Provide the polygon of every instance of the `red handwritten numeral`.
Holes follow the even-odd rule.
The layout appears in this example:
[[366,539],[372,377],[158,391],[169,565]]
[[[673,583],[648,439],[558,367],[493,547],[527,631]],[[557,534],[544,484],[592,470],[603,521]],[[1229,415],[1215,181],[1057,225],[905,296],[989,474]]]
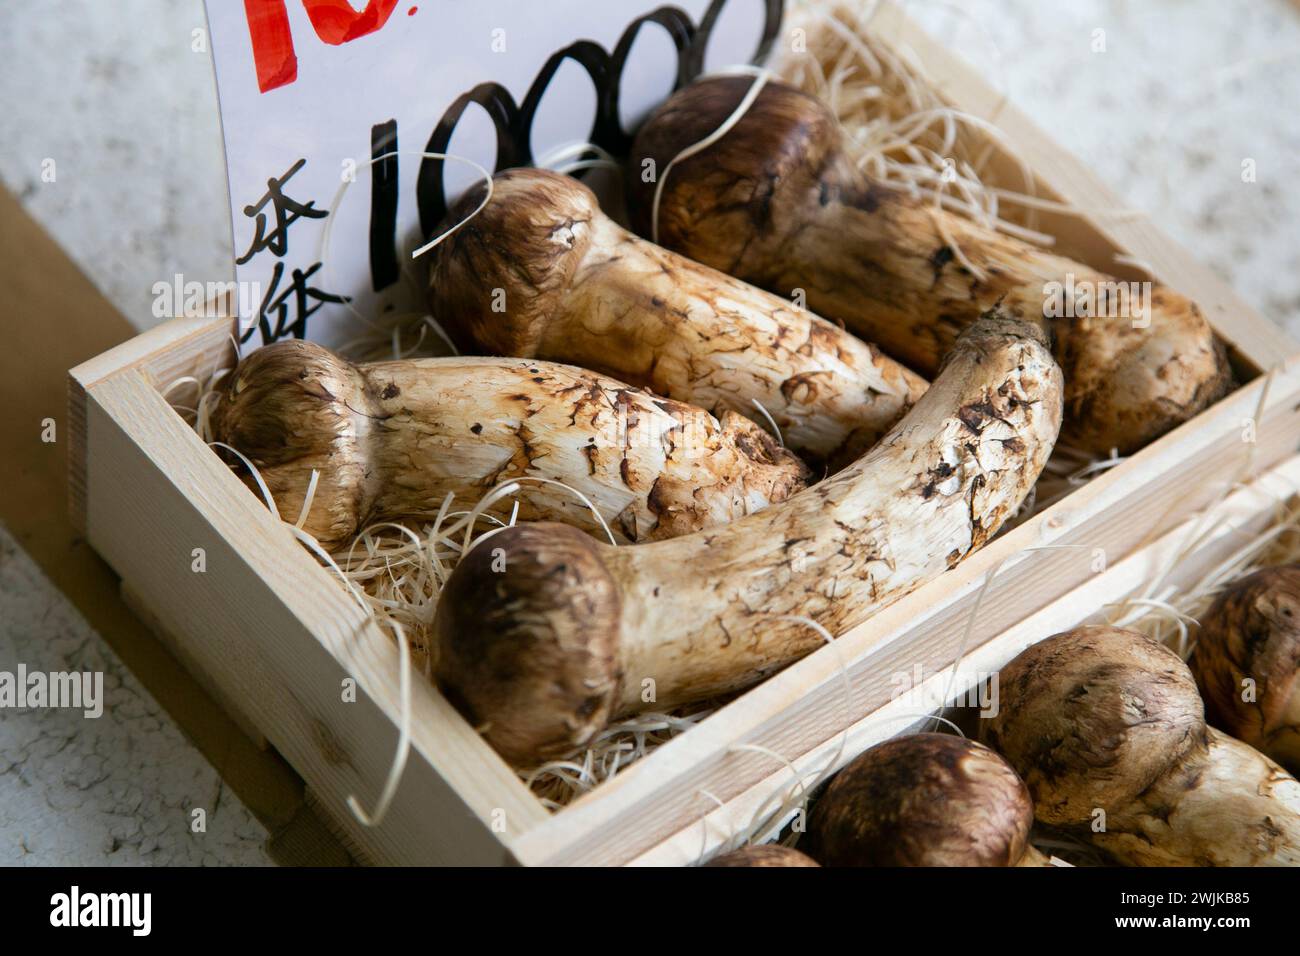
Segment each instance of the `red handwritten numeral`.
[[[244,0],[260,92],[264,92],[294,82],[297,76],[297,60],[286,7],[286,0]],[[301,0],[319,40],[331,45],[339,45],[377,31],[385,25],[399,0],[370,0],[363,10],[358,11],[346,0]]]
[[293,82],[297,75],[297,59],[284,0],[244,0],[245,8],[260,91],[264,92]]
[[399,0],[370,0],[362,11],[357,11],[345,0],[303,0],[303,4],[317,34],[322,41],[331,45],[339,45],[376,31],[385,25]]

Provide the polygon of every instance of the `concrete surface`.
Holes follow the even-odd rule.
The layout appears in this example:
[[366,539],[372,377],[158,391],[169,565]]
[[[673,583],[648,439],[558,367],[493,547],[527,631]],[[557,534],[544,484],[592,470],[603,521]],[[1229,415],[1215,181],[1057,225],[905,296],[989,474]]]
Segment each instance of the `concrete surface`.
[[266,831],[225,788],[220,776],[186,740],[172,721],[1,526],[0,531],[0,671],[15,673],[20,663],[30,672],[98,672],[103,674],[102,716],[87,719],[81,710],[30,707],[23,709],[0,708],[0,866],[56,865],[127,865],[266,864]]

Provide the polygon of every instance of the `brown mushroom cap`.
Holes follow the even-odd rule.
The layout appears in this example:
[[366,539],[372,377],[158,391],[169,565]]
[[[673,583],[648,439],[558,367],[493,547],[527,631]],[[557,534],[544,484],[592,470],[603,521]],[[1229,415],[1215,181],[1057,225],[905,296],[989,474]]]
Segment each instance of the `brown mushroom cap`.
[[[601,560],[596,543],[586,533],[565,524],[530,522],[510,527],[479,541],[457,566],[440,595],[433,631],[440,651],[435,676],[451,702],[505,759],[519,765],[562,753],[587,740],[608,722],[616,705],[621,676],[618,652],[620,601],[618,588]],[[493,714],[491,723],[484,725],[484,714]]]
[[1206,746],[1206,730],[1201,699],[1189,669],[1173,651],[1142,634],[1110,626],[1085,626],[1052,636],[1026,649],[1000,671],[999,713],[982,722],[982,737],[1020,772],[1032,794],[1040,822],[1071,827],[1089,823],[1096,808],[1112,809],[1129,805],[1192,751]]
[[[470,190],[450,209],[445,226],[468,220],[431,252],[429,294],[430,308],[462,350],[477,355],[484,349],[499,355],[536,355],[559,297],[566,295],[591,239],[590,223],[601,216],[598,200],[589,188],[567,175],[541,169],[506,170],[494,177],[492,198],[481,211],[469,218],[484,197],[485,184]],[[497,310],[496,290],[510,290],[502,312]]]
[[[735,260],[725,271],[754,277],[752,270],[773,257],[788,236],[804,226],[791,201],[800,196],[817,197],[826,184],[853,181],[849,175],[837,176],[826,169],[826,163],[844,163],[842,133],[835,118],[815,97],[774,80],[764,86],[740,123],[703,152],[676,162],[663,184],[659,208],[659,242],[690,255],[695,248],[708,249],[713,262]],[[688,85],[671,96],[638,131],[631,152],[632,163],[638,170],[645,159],[653,159],[657,177],[648,183],[640,176],[627,176],[628,206],[635,231],[651,237],[651,218],[658,179],[682,150],[708,137],[738,107],[753,83],[753,76],[716,76]],[[838,202],[855,201],[851,196],[836,196]],[[883,189],[876,201],[889,199]],[[779,187],[779,202],[771,202]]]
[[1022,858],[1033,821],[1033,807],[1023,781],[999,755],[979,743],[947,734],[919,733],[890,740],[869,749],[838,773],[810,812],[804,848],[824,866],[1012,866]]
[[[1207,719],[1214,725],[1274,757],[1294,773],[1300,770],[1300,565],[1262,569],[1239,579],[1224,590],[1202,618],[1196,646],[1189,663],[1204,696]],[[1254,680],[1254,701],[1243,700],[1244,680]]]
[[[284,340],[251,352],[221,384],[210,418],[214,439],[240,450],[256,467],[276,502],[301,499],[303,469],[316,468],[320,477],[318,508],[329,512],[321,517],[321,535],[330,538],[345,538],[356,531],[357,515],[365,513],[375,490],[368,485],[364,436],[358,433],[357,414],[365,415],[369,408],[349,408],[347,398],[366,391],[353,366],[326,349],[308,341]],[[261,497],[253,477],[241,466],[239,476]]]
[[819,867],[818,863],[805,854],[793,848],[772,844],[747,846],[716,857],[703,865],[706,867]]
[[304,457],[311,458],[327,452],[351,416],[338,397],[350,394],[355,390],[355,372],[349,364],[321,346],[306,341],[284,340],[254,351],[242,359],[237,368],[224,379],[218,389],[210,423],[220,440],[237,447],[258,465],[276,466]]

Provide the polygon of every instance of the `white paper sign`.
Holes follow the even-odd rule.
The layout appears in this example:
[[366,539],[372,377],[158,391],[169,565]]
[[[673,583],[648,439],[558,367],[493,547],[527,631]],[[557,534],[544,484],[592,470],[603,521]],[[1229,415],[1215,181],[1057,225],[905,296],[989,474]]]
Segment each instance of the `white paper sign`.
[[651,0],[248,0],[206,0],[227,156],[243,340],[248,348],[293,335],[339,346],[396,313],[423,313],[425,264],[410,253],[436,232],[448,205],[482,176],[469,165],[421,157],[424,151],[467,157],[490,170],[545,162],[566,145],[593,142],[617,157],[627,149],[629,131],[674,88],[698,74],[763,57],[779,30],[782,0],[682,0],[668,7]]

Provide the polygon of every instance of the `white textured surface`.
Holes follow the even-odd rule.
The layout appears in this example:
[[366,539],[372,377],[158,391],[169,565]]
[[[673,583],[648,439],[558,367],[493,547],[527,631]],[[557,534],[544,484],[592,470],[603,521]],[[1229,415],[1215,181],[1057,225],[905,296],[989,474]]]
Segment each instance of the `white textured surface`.
[[[131,321],[142,328],[153,324],[151,286],[178,273],[205,283],[234,277],[224,162],[211,57],[192,50],[192,30],[207,28],[202,0],[64,0],[56,3],[4,2],[0,11],[0,178]],[[54,160],[55,182],[42,181],[44,160]]]
[[[129,865],[266,864],[266,831],[231,794],[210,764],[186,741],[173,722],[4,529],[0,530],[0,671],[15,673],[21,661],[29,672],[103,672],[103,714],[89,719],[79,709],[0,709],[0,865]],[[191,832],[192,813],[198,807],[206,813],[206,832]]]
[[[988,77],[1057,141],[1079,157],[1131,207],[1142,212],[1232,284],[1244,300],[1300,340],[1300,92],[1300,2],[1288,0],[966,0],[966,16],[953,13],[954,4],[916,0],[908,8],[941,39],[984,68]],[[1242,161],[1255,161],[1256,182],[1242,182]],[[1092,52],[1095,30],[1104,30],[1105,52]]]
[[[1300,8],[1286,0],[968,0],[966,18],[938,0],[916,0],[907,6],[942,38],[969,54],[1012,99],[1110,183],[1129,205],[1144,212],[1232,282],[1246,300],[1300,336],[1300,189],[1295,188],[1300,170]],[[232,271],[227,202],[210,59],[191,50],[192,31],[204,25],[201,0],[65,0],[59,3],[4,3],[0,19],[0,178],[137,326],[152,324],[150,286],[179,272],[202,281],[223,279]],[[62,713],[0,713],[0,863],[264,862],[264,832],[92,632],[0,528],[0,670],[22,659],[34,668],[105,667],[111,708],[98,722]],[[188,832],[188,809],[209,808],[207,835]],[[1256,160],[1257,183],[1241,183],[1243,158]],[[41,162],[55,159],[57,181],[41,182]],[[1106,30],[1106,53],[1091,52],[1095,29]]]

